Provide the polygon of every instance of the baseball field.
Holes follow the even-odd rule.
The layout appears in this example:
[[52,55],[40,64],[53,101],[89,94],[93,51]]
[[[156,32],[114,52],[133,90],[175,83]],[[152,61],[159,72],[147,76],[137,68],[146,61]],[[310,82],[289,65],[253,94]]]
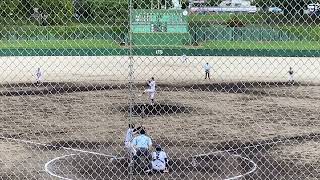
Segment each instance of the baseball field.
[[[262,57],[189,57],[185,60],[178,56],[156,57],[141,56],[131,59],[122,56],[110,57],[92,57],[88,56],[66,57],[0,57],[0,103],[0,179],[127,179],[131,177],[135,179],[301,179],[319,179],[320,169],[319,149],[320,145],[319,101],[320,95],[319,81],[320,65],[318,58]],[[151,175],[137,174],[131,175],[126,160],[123,142],[129,121],[144,126],[155,144],[161,144],[170,158],[169,173]],[[157,83],[156,105],[148,106],[148,95],[138,96],[146,87],[146,80],[154,77]],[[36,68],[42,68],[44,80],[42,85],[34,86]],[[205,79],[203,66],[207,61],[211,66],[211,79]],[[287,83],[289,67],[293,68],[295,83]],[[129,116],[128,109],[130,103],[135,109],[133,116]],[[141,107],[147,107],[142,114]]]

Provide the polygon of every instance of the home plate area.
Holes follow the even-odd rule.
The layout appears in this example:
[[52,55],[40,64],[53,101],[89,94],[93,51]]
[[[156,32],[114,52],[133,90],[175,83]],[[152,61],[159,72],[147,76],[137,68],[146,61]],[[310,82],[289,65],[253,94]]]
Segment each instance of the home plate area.
[[[203,178],[234,179],[243,177],[252,173],[257,169],[257,165],[253,161],[246,157],[227,151],[217,151],[217,152],[192,156],[186,157],[176,157],[170,158],[168,172],[166,173],[152,173],[154,174],[147,173],[143,170],[143,166],[147,167],[148,163],[144,162],[135,166],[130,166],[130,157],[117,157],[110,155],[86,153],[74,153],[55,158],[46,163],[45,168],[50,175],[63,179],[113,179],[111,178],[119,179],[126,178],[131,174],[135,178],[139,179],[141,178],[146,179],[164,177],[168,177],[176,179],[195,178]],[[167,151],[170,151],[168,146]]]

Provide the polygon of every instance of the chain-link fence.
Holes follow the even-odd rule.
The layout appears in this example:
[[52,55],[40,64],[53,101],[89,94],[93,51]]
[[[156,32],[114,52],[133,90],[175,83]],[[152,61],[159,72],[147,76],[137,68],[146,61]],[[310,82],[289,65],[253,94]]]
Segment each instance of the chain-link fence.
[[320,31],[319,20],[320,5],[315,2],[300,0],[281,1],[214,0],[116,0],[1,0],[0,6],[0,180],[23,179],[233,179],[320,179],[319,104]]

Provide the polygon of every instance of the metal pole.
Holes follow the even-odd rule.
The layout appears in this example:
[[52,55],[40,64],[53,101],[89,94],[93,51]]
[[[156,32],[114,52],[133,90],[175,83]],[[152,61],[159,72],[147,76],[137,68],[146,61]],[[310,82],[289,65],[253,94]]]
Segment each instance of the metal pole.
[[[129,73],[128,75],[129,89],[129,118],[128,120],[129,124],[132,124],[133,113],[132,111],[134,103],[133,83],[133,60],[133,52],[132,45],[133,47],[132,40],[132,25],[133,19],[132,21],[133,12],[132,14],[133,4],[133,0],[129,0],[129,41],[129,65],[128,69]],[[129,159],[130,157],[129,170],[129,179],[132,180],[133,178],[133,165],[134,163],[132,162],[133,158],[132,154],[130,153]]]
[[132,111],[133,103],[134,99],[132,95],[133,95],[133,60],[132,37],[132,16],[133,16],[132,12],[132,8],[133,4],[132,5],[132,0],[128,0],[130,1],[129,4],[129,78],[128,76],[129,84],[129,119],[131,122],[132,118]]

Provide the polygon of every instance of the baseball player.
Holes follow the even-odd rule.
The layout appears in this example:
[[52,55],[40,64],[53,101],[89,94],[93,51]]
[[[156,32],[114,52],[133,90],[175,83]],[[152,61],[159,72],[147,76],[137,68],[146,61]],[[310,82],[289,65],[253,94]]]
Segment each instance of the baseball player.
[[43,73],[39,67],[36,72],[36,84],[39,85],[40,85],[43,79]]
[[168,160],[167,155],[162,149],[160,145],[157,145],[156,147],[156,151],[151,153],[152,159],[152,160],[150,164],[151,168],[146,171],[147,173],[154,172],[168,172],[167,166]]
[[182,62],[185,63],[186,63],[188,59],[186,55],[184,53],[182,57]]
[[136,153],[136,152],[131,142],[133,139],[134,134],[142,128],[141,126],[140,126],[136,128],[134,124],[129,124],[129,126],[127,130],[124,143],[125,143],[125,147],[127,152],[130,154],[135,155]]
[[211,67],[207,62],[204,66],[205,74],[205,79],[207,79],[207,76],[209,80],[210,78],[210,71]]
[[292,69],[292,67],[290,67],[288,72],[289,76],[289,83],[293,83],[294,81],[293,75],[294,73]]
[[148,83],[147,83],[149,87],[149,88],[144,91],[143,94],[147,92],[148,92],[149,96],[149,98],[151,102],[151,103],[149,104],[154,105],[154,101],[156,89],[156,83],[154,79],[154,77],[152,77],[151,80],[148,80]]

